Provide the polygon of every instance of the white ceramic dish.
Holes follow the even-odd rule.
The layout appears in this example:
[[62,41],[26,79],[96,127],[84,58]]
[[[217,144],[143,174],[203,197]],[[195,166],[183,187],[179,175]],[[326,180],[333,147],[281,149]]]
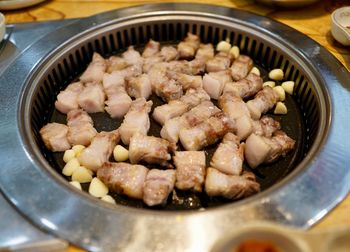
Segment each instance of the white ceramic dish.
[[0,15],[0,42],[2,41],[5,35],[5,29],[6,31],[5,22],[5,17],[1,12]]
[[346,46],[350,46],[350,6],[346,6],[348,7],[343,7],[336,10],[332,13],[331,18],[332,23],[331,26],[331,32],[334,38],[340,43]]
[[39,3],[44,1],[46,0],[1,0],[0,3],[0,10],[11,10],[23,8],[31,6]]

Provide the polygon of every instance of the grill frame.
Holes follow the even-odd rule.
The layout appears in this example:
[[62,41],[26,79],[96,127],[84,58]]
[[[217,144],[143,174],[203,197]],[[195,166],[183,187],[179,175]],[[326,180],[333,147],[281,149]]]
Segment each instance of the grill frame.
[[[4,168],[0,170],[0,186],[3,192],[20,211],[38,226],[61,237],[90,250],[145,249],[152,251],[159,249],[161,244],[180,250],[187,248],[197,249],[193,233],[201,234],[204,242],[199,249],[209,249],[218,237],[233,225],[239,225],[250,220],[271,220],[305,228],[310,226],[322,217],[348,193],[350,186],[345,183],[350,176],[350,172],[346,168],[346,159],[349,154],[349,143],[337,144],[350,135],[342,126],[349,123],[345,109],[350,103],[349,84],[346,80],[350,75],[341,64],[323,48],[310,39],[288,27],[266,18],[236,10],[206,5],[184,4],[162,4],[129,8],[100,15],[83,20],[61,29],[38,41],[19,57],[0,79],[0,83],[8,83],[9,87],[0,95],[5,104],[0,109],[0,116],[5,119],[1,124],[1,157],[4,161]],[[172,10],[185,15],[196,13],[211,16],[221,14],[220,18],[259,27],[263,32],[278,40],[285,39],[290,48],[298,47],[297,54],[304,59],[309,68],[320,73],[318,81],[325,84],[320,89],[327,89],[332,103],[327,112],[332,115],[332,120],[321,122],[322,127],[328,127],[328,134],[317,141],[308,153],[314,154],[303,160],[295,171],[284,181],[262,193],[241,202],[202,212],[178,212],[166,213],[158,211],[154,212],[109,205],[68,187],[66,181],[58,174],[50,169],[48,164],[37,158],[41,153],[34,151],[28,151],[28,138],[23,138],[23,124],[30,119],[21,117],[20,105],[30,93],[25,92],[34,73],[41,74],[33,70],[42,65],[42,60],[54,50],[56,46],[64,45],[75,32],[83,30],[87,33],[99,26],[141,16],[156,16],[170,14]],[[302,204],[296,209],[299,199],[315,205]],[[337,166],[340,176],[328,167]],[[18,73],[25,73],[24,80]],[[138,14],[146,9],[149,13]],[[12,153],[17,153],[18,157],[14,158]],[[124,234],[123,230],[133,230]],[[67,200],[70,206],[63,205]],[[25,177],[19,175],[28,172]],[[206,231],[201,231],[204,224]],[[291,191],[296,194],[288,195]]]

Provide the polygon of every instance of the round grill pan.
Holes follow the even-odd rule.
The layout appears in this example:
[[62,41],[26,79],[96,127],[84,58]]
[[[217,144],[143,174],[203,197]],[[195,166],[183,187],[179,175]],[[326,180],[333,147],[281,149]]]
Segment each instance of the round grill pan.
[[[349,75],[342,65],[323,48],[303,35],[283,25],[269,19],[241,11],[214,6],[193,4],[160,4],[130,8],[99,15],[71,24],[41,39],[21,55],[0,79],[0,84],[7,83],[1,96],[1,137],[0,143],[3,166],[0,172],[0,188],[17,209],[40,227],[61,237],[90,250],[162,251],[170,247],[176,250],[204,251],[209,249],[219,237],[235,226],[251,220],[271,220],[301,227],[308,227],[321,218],[348,193],[350,185],[345,183],[350,177],[350,172],[346,166],[346,158],[350,155],[349,132],[344,128],[350,121],[346,114],[346,107],[350,105]],[[139,209],[122,206],[127,205],[145,207],[139,202],[134,202],[122,197],[118,198],[119,205],[115,206],[97,200],[87,194],[72,189],[60,174],[62,155],[49,153],[42,144],[38,131],[46,123],[51,120],[64,122],[66,118],[55,111],[53,106],[57,93],[82,72],[90,61],[94,50],[105,56],[120,53],[131,43],[141,49],[151,37],[163,44],[174,44],[183,38],[188,31],[199,34],[203,42],[215,44],[227,37],[241,49],[242,53],[250,55],[266,77],[266,71],[276,67],[282,68],[286,74],[286,79],[296,81],[295,94],[287,99],[288,115],[277,118],[285,131],[297,141],[297,149],[285,159],[257,170],[256,174],[264,190],[257,195],[235,203],[229,203],[219,199],[209,199],[200,195],[183,195],[186,204],[168,203],[166,210],[208,208],[204,211],[162,211],[155,209]],[[116,128],[120,123],[100,113],[93,115],[97,130],[108,130]],[[159,130],[154,122],[151,134]],[[206,208],[225,204],[219,207]]]

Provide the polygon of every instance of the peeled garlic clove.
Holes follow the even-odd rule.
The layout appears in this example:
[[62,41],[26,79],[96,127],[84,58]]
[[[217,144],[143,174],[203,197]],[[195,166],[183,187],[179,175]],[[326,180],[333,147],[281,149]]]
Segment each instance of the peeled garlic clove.
[[294,81],[286,81],[281,84],[282,87],[285,91],[286,92],[291,95],[292,95],[294,91],[294,87],[295,83]]
[[91,181],[92,180],[92,176],[90,172],[85,167],[81,166],[73,172],[72,177],[72,181],[76,181],[82,183],[86,183]]
[[76,145],[72,147],[72,150],[76,153],[74,154],[78,157],[82,151],[82,150],[86,148],[85,146],[81,145]]
[[92,196],[97,197],[102,197],[108,194],[108,187],[100,180],[96,177],[94,178],[93,178],[90,184],[89,188],[89,192]]
[[81,184],[77,181],[70,181],[69,183],[74,187],[80,190],[82,190]]
[[226,41],[220,41],[217,45],[216,50],[222,52],[229,52],[231,48],[231,44]]
[[284,101],[285,99],[285,91],[281,86],[277,86],[273,88],[275,92],[279,95],[280,101]]
[[263,83],[263,87],[267,86],[271,86],[269,87],[274,88],[276,85],[277,84],[273,81],[267,81]]
[[68,150],[67,150],[64,152],[63,159],[64,162],[67,163],[72,159],[75,157],[75,153],[74,150],[70,149]]
[[113,203],[111,204],[116,204],[116,203],[114,199],[114,198],[109,195],[104,195],[106,196],[101,197],[101,201],[102,200],[106,202]]
[[239,47],[235,46],[233,46],[230,50],[229,52],[235,59],[239,57],[240,53]]
[[260,71],[257,67],[253,67],[250,72],[251,73],[253,73],[259,76],[260,76]]
[[118,162],[122,162],[127,160],[129,157],[129,151],[127,149],[120,145],[118,145],[114,147],[113,153],[114,159]]
[[66,176],[72,176],[72,175],[74,172],[75,171],[80,167],[80,164],[77,158],[73,158],[67,162],[62,171],[62,173]]
[[274,114],[287,114],[288,110],[287,112],[287,108],[285,104],[281,102],[277,102],[274,112]]
[[270,71],[268,76],[269,76],[270,79],[277,81],[281,81],[284,77],[284,73],[282,69],[274,69]]

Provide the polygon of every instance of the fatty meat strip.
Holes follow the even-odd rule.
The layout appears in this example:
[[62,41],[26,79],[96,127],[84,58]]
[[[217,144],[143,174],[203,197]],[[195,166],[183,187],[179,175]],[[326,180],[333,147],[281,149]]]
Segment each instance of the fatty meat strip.
[[97,176],[111,191],[123,194],[135,199],[143,199],[143,188],[146,177],[149,170],[145,166],[139,165],[134,165],[126,163],[120,162],[116,163],[112,162],[106,162],[97,171]]
[[108,161],[111,155],[116,144],[120,141],[120,137],[118,129],[110,132],[102,132],[98,133],[93,139],[91,143],[87,148],[83,149],[78,159],[81,165],[89,169],[95,173],[104,163]]
[[224,136],[227,132],[233,132],[235,127],[234,123],[222,112],[218,112],[218,113],[210,117],[210,118],[194,127],[187,129],[181,129],[179,133],[179,138],[183,146],[187,150],[199,150],[205,147],[214,143]]
[[178,57],[178,52],[176,48],[172,46],[163,46],[160,51],[159,55],[163,58],[163,61],[168,62],[174,60],[176,60]]
[[106,60],[99,54],[95,52],[92,57],[92,61],[88,66],[87,68],[80,77],[80,81],[84,83],[93,82],[101,83],[103,78],[104,73],[106,72],[107,66]]
[[209,95],[202,89],[189,89],[184,96],[183,96],[178,100],[173,100],[166,104],[159,106],[155,108],[153,113],[153,117],[159,124],[164,125],[165,122],[170,119],[181,115],[190,109],[196,106],[201,102],[210,100]]
[[216,54],[215,57],[206,61],[206,68],[207,72],[221,72],[229,69],[229,68],[231,64],[232,57],[230,54],[222,52],[220,52]]
[[88,146],[97,133],[96,129],[93,126],[93,121],[91,117],[84,111],[80,109],[75,109],[77,110],[71,110],[67,115],[67,122],[68,130],[67,137],[69,142],[72,146],[80,144],[81,145]]
[[244,151],[245,159],[251,168],[255,168],[259,165],[263,163],[270,163],[276,160],[281,156],[285,157],[287,153],[294,149],[295,144],[295,140],[291,139],[284,131],[278,130],[273,134],[272,138],[261,136],[254,134],[252,134],[247,138]]
[[55,103],[55,108],[62,113],[66,114],[71,110],[77,109],[79,108],[78,99],[79,94],[83,91],[84,87],[82,83],[80,82],[75,82],[68,85],[65,90],[59,91],[61,92],[57,95],[57,99]]
[[155,56],[159,53],[160,49],[160,43],[151,39],[150,39],[148,43],[146,45],[144,50],[142,54],[142,57],[145,58]]
[[104,110],[105,94],[103,88],[101,84],[96,82],[89,82],[91,83],[86,83],[84,88],[80,94],[78,96],[78,103],[80,107],[86,111],[86,112],[91,113],[103,112]]
[[231,69],[231,74],[234,81],[237,81],[242,79],[246,77],[253,67],[253,61],[249,56],[243,55],[239,55],[237,59],[235,59],[230,69]]
[[212,167],[226,174],[231,175],[239,175],[242,173],[242,169],[244,158],[244,149],[243,144],[241,144],[237,136],[231,133],[227,133],[224,137],[222,141],[219,145],[214,154],[210,163],[211,167]]
[[234,82],[229,82],[225,84],[223,91],[223,93],[230,91],[235,93],[243,99],[248,98],[254,95],[259,92],[262,88],[263,84],[263,79],[259,76],[253,73],[249,73],[246,77],[238,81]]
[[207,169],[207,173],[205,181],[205,190],[208,195],[212,197],[215,196],[221,196],[232,200],[236,199],[245,198],[252,195],[257,194],[260,190],[260,186],[258,182],[256,182],[254,173],[248,172],[243,172],[243,174],[239,176],[237,175],[231,175],[225,174],[221,172],[216,169],[210,167]]
[[259,119],[261,120],[253,120],[252,123],[253,129],[253,133],[257,135],[262,136],[269,138],[271,138],[275,132],[281,129],[281,126],[279,122],[268,116],[263,116]]
[[125,116],[123,122],[120,127],[119,130],[121,136],[121,140],[122,140],[124,144],[129,145],[130,139],[135,133],[139,133],[143,135],[147,135],[150,125],[149,113],[151,110],[153,102],[151,101],[146,101],[145,98],[138,98],[132,102],[129,110]]
[[144,97],[142,98],[148,99],[152,93],[152,89],[150,80],[147,74],[143,74],[138,76],[128,78],[126,82],[126,88],[127,92],[130,96],[135,98],[139,98]]
[[149,206],[162,205],[165,204],[169,195],[173,190],[175,183],[176,176],[175,174],[175,170],[167,170],[151,169],[147,174],[144,184],[143,189],[143,202]]
[[151,136],[146,136],[137,132],[132,136],[130,140],[129,151],[129,159],[132,164],[140,163],[138,162],[143,161],[150,164],[159,164],[163,166],[169,167],[169,160],[171,160],[171,156],[169,152],[175,151],[177,145],[170,143],[164,139]]
[[205,167],[206,163],[204,151],[177,151],[173,157],[176,168],[176,181],[175,185],[178,189],[183,190],[193,190],[198,192],[202,192],[202,186],[204,182],[205,174]]
[[187,37],[177,45],[177,49],[179,54],[179,57],[182,59],[190,59],[194,57],[196,52],[200,45],[200,39],[198,36],[191,33],[187,33]]
[[184,129],[193,127],[202,122],[206,120],[213,115],[221,111],[210,101],[203,101],[198,105],[194,107],[189,111],[178,117],[175,117],[166,121],[162,128],[160,132],[161,137],[171,142],[177,143],[179,139],[179,135],[180,129]]
[[195,59],[200,60],[206,63],[209,60],[213,58],[214,58],[214,48],[212,44],[200,44],[195,56]]
[[203,87],[204,89],[209,95],[212,99],[218,99],[221,95],[223,92],[226,83],[232,82],[232,79],[229,72],[227,71],[222,71],[218,72],[212,72],[204,75],[203,78]]
[[67,125],[56,123],[49,123],[40,129],[40,134],[45,145],[48,149],[54,152],[59,152],[64,151],[68,149],[70,149],[71,146],[67,139],[68,127]]

